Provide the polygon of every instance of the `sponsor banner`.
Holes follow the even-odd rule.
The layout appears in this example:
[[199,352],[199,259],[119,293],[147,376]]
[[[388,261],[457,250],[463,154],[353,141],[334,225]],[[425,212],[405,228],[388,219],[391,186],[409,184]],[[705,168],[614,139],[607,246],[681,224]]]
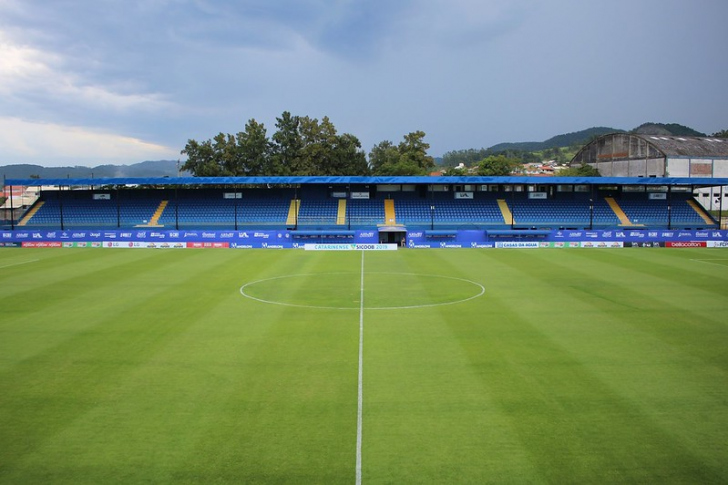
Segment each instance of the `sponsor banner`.
[[361,243],[378,243],[378,239],[379,235],[377,230],[360,230],[356,232],[355,241]]
[[547,193],[545,192],[531,192],[527,195],[529,199],[547,199]]
[[674,248],[690,248],[707,247],[707,241],[669,241],[665,243],[665,247]]
[[111,194],[109,193],[97,193],[93,194],[93,200],[111,200]]
[[582,242],[566,241],[551,242],[545,241],[541,241],[543,242],[539,242],[539,248],[577,248],[581,247]]
[[473,192],[455,192],[454,195],[456,200],[457,199],[464,199],[473,200],[474,196]]
[[357,244],[304,244],[303,246],[304,250],[311,251],[357,251],[359,250],[368,251],[397,250],[398,244],[391,244],[359,243]]
[[0,247],[14,247],[18,248],[22,247],[22,244],[18,242],[4,242],[0,241]]
[[728,248],[728,241],[708,241],[707,243],[707,247],[716,248]]
[[231,243],[224,242],[188,242],[185,247],[188,248],[229,248]]
[[412,240],[409,240],[407,244],[409,248],[416,249],[429,249],[435,247],[439,247],[439,245],[433,245],[429,243],[423,242],[416,242]]
[[649,241],[645,242],[626,242],[624,243],[624,247],[665,247],[666,243],[662,242],[652,241]]
[[620,241],[583,241],[578,244],[583,248],[600,248],[604,249],[609,248],[620,248],[624,247],[624,243]]
[[351,192],[350,195],[350,199],[357,199],[361,200],[370,199],[370,193],[368,192],[361,192],[355,191],[357,192]]
[[58,241],[26,241],[22,242],[22,248],[58,248],[62,247],[62,242]]
[[61,247],[68,248],[99,248],[103,246],[103,243],[99,242],[77,242],[73,241],[71,242],[63,242]]
[[507,242],[496,242],[495,245],[496,248],[539,248],[540,246],[539,242],[535,241],[531,242],[532,241],[509,241],[511,242],[505,241]]
[[171,242],[158,242],[136,241],[107,241],[103,243],[103,248],[115,248],[138,249],[182,249],[186,247],[186,243],[179,242],[175,243]]

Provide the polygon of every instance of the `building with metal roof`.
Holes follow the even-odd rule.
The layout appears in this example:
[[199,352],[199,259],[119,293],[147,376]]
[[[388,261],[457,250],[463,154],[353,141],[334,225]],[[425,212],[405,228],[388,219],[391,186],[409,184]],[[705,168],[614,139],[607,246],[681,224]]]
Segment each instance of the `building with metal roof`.
[[[603,177],[652,177],[701,178],[724,178],[728,176],[728,139],[709,137],[688,137],[616,133],[600,136],[581,149],[570,162],[572,166],[586,164],[597,168]],[[721,205],[720,200],[728,195],[728,187],[715,187],[695,189],[695,196],[707,210],[716,210]]]

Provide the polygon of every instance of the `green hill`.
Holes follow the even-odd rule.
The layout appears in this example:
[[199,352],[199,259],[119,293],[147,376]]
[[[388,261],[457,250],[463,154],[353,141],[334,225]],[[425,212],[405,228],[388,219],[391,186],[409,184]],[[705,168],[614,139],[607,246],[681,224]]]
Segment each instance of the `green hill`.
[[706,133],[699,132],[689,127],[680,124],[672,123],[668,124],[648,122],[641,125],[630,132],[632,133],[646,135],[673,136],[707,137]]
[[571,133],[558,135],[541,142],[500,143],[489,148],[488,151],[497,152],[513,150],[524,151],[538,151],[558,147],[566,147],[578,144],[583,145],[595,137],[610,133],[619,132],[623,132],[624,130],[607,127],[594,127]]
[[77,166],[73,167],[44,167],[32,164],[19,164],[0,166],[0,174],[8,179],[23,178],[37,178],[43,179],[54,178],[89,178],[126,177],[173,177],[178,175],[177,160],[162,160],[160,161],[146,161],[129,165],[101,165],[94,167]]

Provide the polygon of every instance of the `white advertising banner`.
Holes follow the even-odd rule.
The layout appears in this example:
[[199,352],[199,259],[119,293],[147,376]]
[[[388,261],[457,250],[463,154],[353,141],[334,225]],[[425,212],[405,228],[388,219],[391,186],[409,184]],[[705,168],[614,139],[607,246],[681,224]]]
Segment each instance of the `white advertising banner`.
[[539,248],[540,246],[539,242],[531,242],[526,241],[522,242],[496,242],[495,245],[496,248]]
[[365,250],[367,251],[398,250],[398,244],[383,244],[367,243],[345,244],[327,244],[323,243],[319,244],[309,244],[304,244],[304,249],[310,251],[350,251]]
[[161,249],[183,249],[187,247],[186,243],[180,242],[161,242],[127,241],[106,241],[102,243],[104,248],[115,248],[138,249],[148,249],[152,248]]

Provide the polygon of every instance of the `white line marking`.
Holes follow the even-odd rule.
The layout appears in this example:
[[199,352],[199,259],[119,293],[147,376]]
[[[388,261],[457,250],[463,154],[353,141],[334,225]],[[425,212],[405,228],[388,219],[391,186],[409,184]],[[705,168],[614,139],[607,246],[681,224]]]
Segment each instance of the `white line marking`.
[[362,479],[362,435],[363,413],[363,356],[364,302],[364,251],[361,251],[361,266],[360,289],[359,326],[359,345],[358,368],[358,402],[357,425],[356,462],[356,485],[361,485]]
[[725,267],[726,265],[721,263],[717,263],[714,261],[728,261],[728,259],[691,259],[691,261],[700,262],[702,263],[714,265],[721,266]]
[[14,266],[26,264],[34,262],[40,261],[40,259],[34,259],[36,260],[32,260],[15,263],[0,266],[0,269]]
[[[452,301],[428,304],[401,306],[375,307],[367,307],[366,310],[396,310],[424,308],[457,304],[466,302],[479,297],[485,293],[485,289],[483,285],[468,279],[440,275],[409,273],[383,272],[369,273],[371,274],[399,275],[408,276],[419,276],[449,279],[469,283],[481,289],[478,293],[466,298]],[[356,310],[358,307],[338,307],[318,305],[309,305],[289,303],[259,298],[246,293],[246,288],[259,283],[286,278],[305,276],[312,276],[315,274],[293,274],[280,276],[250,282],[240,287],[240,292],[244,297],[267,304],[301,308],[325,309],[334,310]],[[335,273],[319,273],[314,276],[350,274],[350,273],[337,272]]]

